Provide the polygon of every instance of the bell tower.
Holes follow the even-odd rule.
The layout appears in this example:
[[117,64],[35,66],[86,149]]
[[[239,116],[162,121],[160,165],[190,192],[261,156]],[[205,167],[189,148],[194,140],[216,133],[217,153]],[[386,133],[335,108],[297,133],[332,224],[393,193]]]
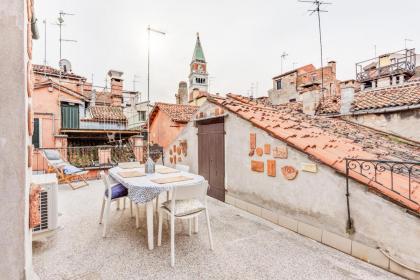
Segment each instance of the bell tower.
[[[204,54],[201,44],[200,40],[199,33],[197,33],[196,43],[192,59],[190,66],[189,83],[189,92],[191,97],[193,91],[198,93],[199,91],[206,92],[208,91],[208,80],[207,65]],[[190,99],[194,99],[193,95]],[[197,90],[194,89],[199,89]]]

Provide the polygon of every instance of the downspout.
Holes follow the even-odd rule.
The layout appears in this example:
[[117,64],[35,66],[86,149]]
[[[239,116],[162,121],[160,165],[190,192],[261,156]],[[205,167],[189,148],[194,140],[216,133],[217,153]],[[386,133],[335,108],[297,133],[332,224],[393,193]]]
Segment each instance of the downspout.
[[350,210],[350,204],[349,199],[350,195],[349,190],[349,163],[347,158],[346,161],[346,194],[347,212],[347,221],[346,232],[349,234],[353,234],[355,231],[354,224],[353,226],[353,221],[351,217]]

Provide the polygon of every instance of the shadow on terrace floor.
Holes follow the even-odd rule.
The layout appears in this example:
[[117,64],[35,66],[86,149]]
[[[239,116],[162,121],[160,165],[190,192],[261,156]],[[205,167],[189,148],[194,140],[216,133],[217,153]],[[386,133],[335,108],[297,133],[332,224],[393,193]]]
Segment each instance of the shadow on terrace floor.
[[114,206],[111,212],[111,220],[107,238],[102,239],[102,227],[98,222],[103,187],[101,181],[90,181],[90,186],[73,191],[66,185],[59,185],[59,212],[63,214],[59,218],[59,223],[63,228],[53,236],[41,242],[35,242],[33,247],[34,269],[42,280],[75,279],[95,280],[100,279],[277,279],[399,279],[397,276],[282,228],[273,225],[242,211],[210,198],[210,212],[215,250],[210,252],[203,214],[201,216],[199,233],[187,236],[187,223],[177,222],[176,249],[176,261],[175,268],[170,268],[170,251],[168,231],[164,222],[163,244],[152,251],[147,250],[145,216],[143,211],[140,231],[135,229],[135,220],[131,218],[129,209],[116,211]]

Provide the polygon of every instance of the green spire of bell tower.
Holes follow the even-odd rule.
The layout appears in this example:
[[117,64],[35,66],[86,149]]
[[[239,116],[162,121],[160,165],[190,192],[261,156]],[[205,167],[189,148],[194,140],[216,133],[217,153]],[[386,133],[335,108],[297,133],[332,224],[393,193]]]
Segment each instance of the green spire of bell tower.
[[197,31],[197,38],[195,47],[193,55],[192,61],[196,61],[205,62],[204,52],[203,51],[200,40],[199,34]]

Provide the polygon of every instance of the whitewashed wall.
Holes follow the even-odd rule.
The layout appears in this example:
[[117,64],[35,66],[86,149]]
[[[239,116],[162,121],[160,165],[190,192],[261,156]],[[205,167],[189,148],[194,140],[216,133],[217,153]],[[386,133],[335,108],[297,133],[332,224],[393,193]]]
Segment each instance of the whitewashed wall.
[[[351,181],[350,192],[350,201],[351,213],[356,230],[355,235],[349,236],[346,232],[347,213],[345,191],[345,177],[337,173],[331,168],[325,165],[317,163],[318,173],[309,173],[301,170],[301,163],[311,163],[307,155],[292,148],[288,148],[289,155],[287,159],[276,159],[276,177],[268,177],[266,159],[273,159],[268,155],[249,157],[249,134],[254,131],[257,135],[257,147],[261,147],[265,144],[269,144],[273,147],[287,144],[270,136],[265,132],[253,126],[248,122],[231,113],[225,119],[225,142],[226,190],[228,194],[239,199],[331,232],[353,239],[374,248],[378,246],[386,249],[402,259],[418,263],[420,259],[420,219],[409,214],[402,208],[368,191],[366,186]],[[188,154],[183,163],[190,165],[192,172],[198,172],[197,130],[191,122],[179,136],[175,143],[186,138],[188,142]],[[281,167],[285,165],[291,165],[298,169],[299,173],[295,180],[289,181],[282,177]],[[251,172],[251,159],[266,161],[264,173]],[[209,111],[214,105],[206,102],[199,111]]]

